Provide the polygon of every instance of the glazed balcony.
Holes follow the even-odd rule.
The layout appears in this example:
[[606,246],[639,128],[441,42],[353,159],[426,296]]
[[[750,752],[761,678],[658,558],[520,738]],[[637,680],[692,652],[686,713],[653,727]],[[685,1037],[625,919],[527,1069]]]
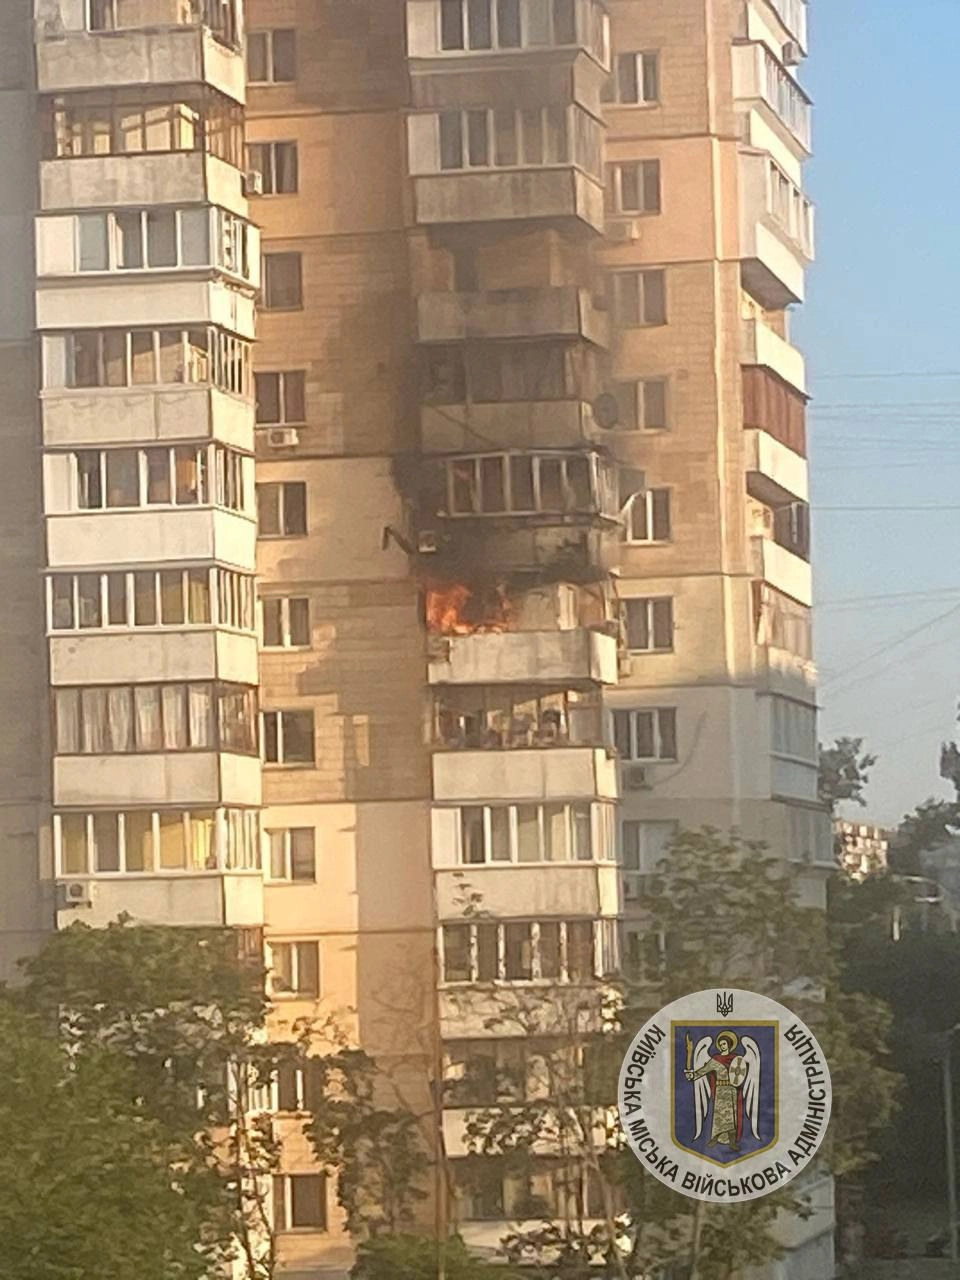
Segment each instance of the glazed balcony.
[[431,292],[419,295],[417,302],[418,339],[425,343],[552,337],[584,340],[598,346],[607,346],[609,341],[609,318],[607,312],[598,308],[590,290],[571,285],[540,288],[526,288],[464,292]]
[[734,63],[734,98],[740,111],[746,113],[756,110],[796,160],[802,160],[811,154],[811,100],[793,75],[770,51],[767,45],[758,40],[736,44],[733,49]]
[[753,571],[756,578],[799,603],[808,606],[812,605],[812,572],[810,562],[771,538],[759,536],[752,538],[753,552]]
[[258,756],[198,750],[181,752],[147,752],[140,754],[56,754],[53,764],[53,802],[60,806],[106,806],[172,804],[213,806],[220,804],[256,805],[260,802],[261,766]]
[[605,69],[609,69],[610,52],[609,21],[604,5],[593,0],[484,0],[407,0],[407,45],[409,57],[415,60],[469,61],[467,65],[493,56],[514,59],[560,49],[585,52]]
[[432,637],[428,676],[430,684],[541,684],[545,683],[616,684],[618,677],[617,641],[614,636],[582,627],[568,630],[523,631],[439,636]]
[[806,396],[806,374],[804,357],[800,351],[761,320],[755,318],[742,320],[741,339],[741,363],[746,366],[754,366],[768,369],[802,396]]
[[742,151],[740,156],[741,204],[741,271],[744,288],[768,310],[779,310],[791,304],[803,301],[805,290],[805,269],[814,257],[813,207],[802,191],[768,155]]
[[479,801],[499,797],[505,800],[534,800],[562,796],[573,799],[597,797],[615,799],[618,794],[617,765],[605,749],[586,746],[568,746],[552,749],[523,749],[437,752],[433,757],[433,794],[436,801]]

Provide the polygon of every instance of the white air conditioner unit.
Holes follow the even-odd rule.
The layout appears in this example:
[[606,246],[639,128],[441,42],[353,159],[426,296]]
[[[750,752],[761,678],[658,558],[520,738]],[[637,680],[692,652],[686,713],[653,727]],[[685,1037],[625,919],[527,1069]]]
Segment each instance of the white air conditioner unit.
[[633,764],[626,764],[623,769],[622,778],[624,790],[640,790],[649,789],[646,767]]
[[242,181],[242,188],[244,197],[258,196],[263,194],[263,175],[260,171],[254,170],[249,170],[244,173]]
[[268,447],[277,449],[295,447],[299,442],[299,432],[294,428],[290,427],[270,428],[266,434]]
[[93,895],[93,884],[88,881],[64,881],[58,887],[62,907],[79,907],[92,905]]
[[626,217],[607,219],[605,223],[605,236],[610,241],[618,243],[636,243],[640,238],[641,232],[639,219]]
[[789,40],[783,45],[782,52],[782,62],[787,66],[798,66],[803,60],[804,54],[801,46],[796,40]]

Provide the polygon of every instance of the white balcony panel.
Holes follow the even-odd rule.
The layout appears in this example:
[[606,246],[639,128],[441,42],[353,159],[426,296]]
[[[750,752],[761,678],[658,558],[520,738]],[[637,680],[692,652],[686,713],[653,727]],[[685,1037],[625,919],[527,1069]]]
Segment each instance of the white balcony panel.
[[46,391],[40,395],[44,444],[47,448],[108,446],[112,444],[150,444],[210,439],[245,450],[253,448],[255,411],[254,404],[212,386],[186,386],[156,389],[129,387]]
[[61,92],[110,86],[186,84],[206,83],[242,104],[245,96],[245,77],[242,55],[225,47],[200,27],[144,24],[144,29],[89,33],[82,30],[66,30],[56,39],[40,39],[35,43],[39,92]]
[[436,801],[481,801],[501,803],[512,800],[618,798],[617,764],[603,748],[583,746],[535,749],[460,751],[436,752],[433,757],[433,794]]
[[812,256],[812,212],[796,183],[793,188],[798,206],[798,224],[795,236],[775,217],[771,207],[772,199],[769,157],[763,154],[740,153],[741,214],[740,253],[744,286],[768,309],[778,309],[803,300],[805,292],[805,269]]
[[767,367],[802,394],[806,395],[806,374],[804,357],[798,349],[781,337],[769,326],[757,319],[744,319],[742,323],[741,350],[741,360],[743,364]]
[[803,161],[805,157],[798,157],[794,149],[787,145],[781,132],[774,129],[768,121],[768,117],[755,108],[742,110],[740,122],[740,137],[744,146],[759,153],[765,153],[772,157],[797,186],[803,186]]
[[187,280],[168,276],[163,279],[141,276],[135,280],[119,273],[112,278],[99,277],[96,284],[81,275],[67,283],[46,284],[36,291],[37,327],[42,330],[70,330],[115,326],[121,318],[125,327],[148,326],[179,326],[215,324],[251,340],[254,335],[254,299],[219,280]]
[[212,630],[183,631],[139,628],[123,632],[54,634],[50,638],[51,684],[67,686],[89,684],[134,683],[146,677],[160,681],[221,679],[242,684],[258,684],[258,654],[256,637]]
[[796,42],[804,55],[808,49],[808,33],[807,0],[750,0],[747,9],[747,37],[752,40],[763,38],[762,32],[770,32],[773,27],[779,27],[781,38],[775,42],[782,46],[784,36]]
[[759,429],[750,429],[745,432],[747,448],[747,489],[750,494],[771,507],[793,501],[809,502],[809,467],[806,459],[781,443],[767,432]]
[[527,449],[572,447],[600,437],[609,438],[609,433],[596,428],[590,406],[584,402],[574,399],[558,401],[537,401],[433,406],[424,404],[421,409],[421,436],[424,453],[462,452],[475,448],[478,438],[488,442],[492,448]]
[[[524,1026],[528,1033],[535,1033],[537,1012],[542,1016],[544,1034],[555,1033],[557,1025],[577,1025],[583,1034],[607,1025],[609,1002],[615,992],[601,981],[584,984],[561,984],[546,982],[512,983],[458,984],[441,987],[439,994],[440,1030],[443,1039],[490,1039],[511,1035],[509,1028],[504,1029],[504,1019],[514,1007],[525,1020]],[[590,1015],[595,1000],[596,1017]]]
[[63,877],[59,883],[84,881],[90,900],[88,905],[64,906],[61,898],[57,914],[57,927],[62,929],[77,921],[96,928],[109,926],[122,912],[131,916],[135,924],[188,927],[261,927],[263,923],[263,886],[259,872],[240,873],[172,874],[163,876]]
[[758,110],[798,162],[811,153],[810,100],[789,69],[783,67],[762,41],[734,44],[733,51],[733,92],[736,106],[741,111]]
[[48,566],[54,569],[152,564],[215,560],[229,566],[248,568],[255,564],[256,526],[253,520],[230,512],[187,508],[145,509],[134,511],[77,513],[47,517]]
[[249,213],[242,192],[242,172],[217,157],[199,151],[146,154],[98,156],[47,160],[40,163],[40,206],[42,210],[61,210],[114,207],[148,207],[153,205],[213,203],[244,216]]
[[772,796],[799,800],[816,804],[818,793],[818,769],[816,763],[778,755],[771,755],[771,792]]
[[441,651],[429,663],[429,680],[431,684],[538,683],[570,681],[615,684],[618,678],[616,639],[601,633],[579,628],[565,631],[537,631],[484,634],[438,638],[435,646]]
[[460,867],[438,871],[435,877],[437,909],[441,918],[453,919],[462,914],[464,877],[468,878],[473,889],[482,895],[482,912],[496,918],[538,917],[547,918],[569,918],[586,916],[616,916],[619,911],[619,889],[620,871],[616,865],[542,863],[538,864],[494,864]]
[[259,758],[210,752],[172,752],[152,754],[56,756],[53,763],[53,803],[65,807],[124,807],[133,805],[214,807],[221,804],[259,805],[261,797]]
[[812,605],[812,572],[810,563],[769,538],[755,536],[752,540],[754,555],[754,572],[758,578],[800,603],[808,606]]

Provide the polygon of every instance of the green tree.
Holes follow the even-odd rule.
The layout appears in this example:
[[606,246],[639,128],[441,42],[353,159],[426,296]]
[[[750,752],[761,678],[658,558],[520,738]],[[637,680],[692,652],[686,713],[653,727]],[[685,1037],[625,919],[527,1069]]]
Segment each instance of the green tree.
[[49,1022],[29,1015],[4,1002],[0,1004],[0,1135],[0,1250],[4,1280],[78,1280],[95,1276],[100,1280],[205,1280],[227,1254],[216,1228],[221,1209],[218,1187],[197,1164],[170,1164],[180,1149],[179,1136],[137,1104],[130,1065],[107,1049],[92,1049],[77,1056],[54,1034]]
[[446,1280],[519,1280],[517,1271],[499,1264],[489,1264],[479,1260],[469,1251],[460,1237],[454,1235],[443,1245],[426,1237],[409,1234],[374,1237],[360,1244],[357,1253],[357,1259],[351,1272],[352,1280],[437,1280],[439,1262],[442,1258]]
[[870,770],[877,762],[878,757],[863,750],[863,739],[841,736],[829,747],[820,744],[818,790],[819,799],[833,815],[841,802],[850,801],[861,806],[865,805],[864,791],[868,783]]
[[923,855],[936,849],[955,839],[960,827],[960,803],[930,797],[904,816],[890,842],[889,859],[891,870],[899,874],[916,875],[923,874]]

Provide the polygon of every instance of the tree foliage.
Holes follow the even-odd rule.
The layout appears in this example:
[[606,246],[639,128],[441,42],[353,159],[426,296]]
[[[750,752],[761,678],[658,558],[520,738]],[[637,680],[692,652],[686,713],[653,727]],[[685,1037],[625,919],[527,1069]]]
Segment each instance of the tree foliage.
[[818,796],[821,802],[829,808],[831,814],[835,814],[837,805],[848,800],[861,806],[865,805],[864,791],[868,783],[870,770],[877,762],[877,756],[863,750],[863,739],[843,736],[836,739],[832,746],[827,747],[820,745],[819,760]]
[[453,1236],[442,1244],[431,1238],[410,1234],[373,1237],[359,1245],[356,1262],[351,1272],[352,1280],[435,1280],[439,1273],[439,1263],[442,1258],[446,1280],[519,1280],[519,1275],[514,1269],[498,1264],[485,1263],[472,1254],[459,1236]]

